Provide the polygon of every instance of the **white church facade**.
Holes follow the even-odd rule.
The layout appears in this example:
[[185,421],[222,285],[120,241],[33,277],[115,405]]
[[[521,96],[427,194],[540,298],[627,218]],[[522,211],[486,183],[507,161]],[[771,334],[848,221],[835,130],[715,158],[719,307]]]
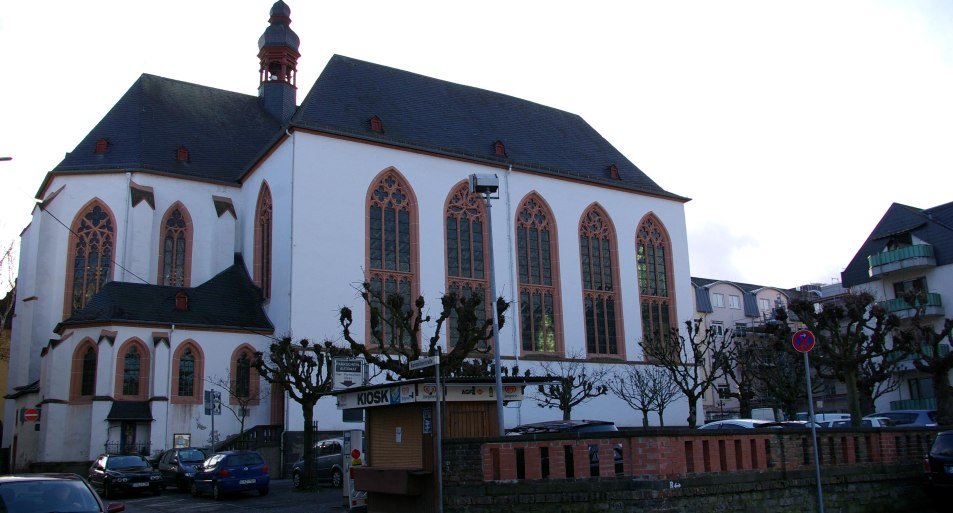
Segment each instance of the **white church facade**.
[[[13,328],[6,419],[18,419],[2,435],[20,470],[34,463],[88,461],[109,448],[153,453],[171,447],[175,435],[189,435],[193,445],[206,445],[210,431],[203,405],[203,392],[218,389],[227,405],[248,415],[243,426],[275,425],[302,430],[301,408],[258,376],[249,361],[279,336],[342,342],[337,311],[349,305],[360,327],[368,317],[356,288],[363,281],[435,304],[446,290],[466,290],[488,295],[490,258],[494,260],[496,291],[511,303],[499,343],[503,364],[540,373],[540,362],[575,359],[606,367],[645,363],[639,344],[643,334],[689,320],[694,314],[683,197],[662,189],[578,116],[527,101],[336,55],[299,105],[297,95],[298,36],[290,29],[290,8],[278,0],[260,42],[260,90],[256,97],[144,74],[78,146],[43,179],[32,221],[22,233],[17,305]],[[640,426],[640,416],[608,394],[577,407],[572,416]],[[505,426],[560,417],[528,399],[505,408]],[[471,174],[496,174],[500,186],[490,212],[466,187]],[[320,402],[314,414],[321,430],[350,429],[330,397]],[[239,432],[239,418],[226,412],[214,420],[221,437]],[[684,424],[688,405],[683,402],[666,409],[666,425]],[[488,253],[488,219],[492,222],[493,254]],[[25,410],[39,410],[36,421],[22,419]]]

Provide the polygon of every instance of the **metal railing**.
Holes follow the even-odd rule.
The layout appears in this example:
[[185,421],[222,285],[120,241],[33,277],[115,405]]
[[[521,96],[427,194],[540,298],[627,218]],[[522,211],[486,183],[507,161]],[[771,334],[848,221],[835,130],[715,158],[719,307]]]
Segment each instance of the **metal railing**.
[[918,244],[890,251],[876,253],[868,256],[868,263],[870,267],[874,267],[896,262],[912,258],[934,258],[934,253],[932,245],[924,244]]
[[136,454],[146,456],[150,456],[151,447],[151,443],[149,442],[132,443],[132,444],[115,441],[109,441],[104,444],[105,453],[110,454]]

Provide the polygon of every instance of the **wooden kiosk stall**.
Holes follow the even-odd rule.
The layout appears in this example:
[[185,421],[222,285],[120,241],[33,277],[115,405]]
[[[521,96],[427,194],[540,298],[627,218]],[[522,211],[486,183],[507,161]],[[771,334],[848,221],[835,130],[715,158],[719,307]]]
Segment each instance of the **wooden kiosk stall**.
[[[435,512],[438,495],[438,477],[435,471],[435,459],[437,448],[436,412],[437,388],[435,378],[428,377],[361,387],[336,393],[338,410],[365,409],[366,460],[361,467],[351,467],[355,489],[367,492],[367,512]],[[493,437],[499,436],[494,377],[489,377],[441,378],[442,389],[442,439]],[[552,380],[532,377],[504,377],[502,390],[504,402],[523,400],[524,386]]]

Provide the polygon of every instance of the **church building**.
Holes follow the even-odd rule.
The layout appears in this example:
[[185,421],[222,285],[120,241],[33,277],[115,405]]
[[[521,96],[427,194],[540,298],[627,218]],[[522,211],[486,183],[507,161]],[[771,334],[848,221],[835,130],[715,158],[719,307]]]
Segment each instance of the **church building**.
[[[337,310],[350,305],[357,327],[369,317],[357,290],[362,282],[412,298],[422,294],[433,308],[444,291],[464,290],[490,298],[491,257],[497,292],[512,304],[498,340],[503,364],[541,374],[542,363],[576,361],[613,370],[629,364],[646,364],[639,343],[645,333],[664,331],[694,316],[683,197],[663,189],[577,115],[516,98],[336,54],[303,97],[298,95],[299,36],[291,29],[290,7],[278,0],[259,40],[258,96],[251,96],[144,73],[89,133],[41,182],[31,222],[22,232],[16,313],[13,326],[3,445],[9,447],[17,470],[36,463],[89,461],[107,450],[152,454],[172,446],[174,439],[207,446],[211,432],[203,401],[206,391],[220,392],[223,411],[214,421],[220,439],[260,424],[302,430],[301,407],[258,376],[251,362],[280,336],[342,342]],[[614,421],[621,426],[641,425],[640,415],[609,394],[578,406],[572,416]],[[505,426],[561,417],[560,411],[544,409],[528,398],[505,409]],[[322,431],[353,429],[329,397],[320,402],[314,414]],[[499,187],[490,209],[467,185],[473,174],[497,175]],[[666,409],[666,424],[684,424],[687,402]]]

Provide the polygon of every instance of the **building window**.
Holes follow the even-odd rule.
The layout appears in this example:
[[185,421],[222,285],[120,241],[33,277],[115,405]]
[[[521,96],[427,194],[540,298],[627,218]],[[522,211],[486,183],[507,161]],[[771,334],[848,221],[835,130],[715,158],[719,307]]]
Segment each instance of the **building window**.
[[74,218],[71,230],[68,261],[70,268],[67,279],[67,316],[83,308],[93,296],[111,279],[115,237],[115,230],[113,217],[107,207],[95,199]]
[[673,298],[670,289],[671,280],[670,241],[664,227],[655,215],[647,214],[639,225],[636,236],[636,249],[643,337],[661,339],[669,334],[673,325],[670,311]]
[[928,377],[922,378],[914,378],[907,381],[910,398],[915,400],[932,399],[935,397],[932,379]]
[[144,400],[149,394],[149,382],[150,356],[144,344],[136,338],[124,343],[117,354],[116,377],[116,400]]
[[170,208],[163,221],[160,234],[159,285],[185,287],[189,285],[188,269],[191,255],[191,223],[189,214],[183,205],[177,203]]
[[[487,236],[485,201],[477,194],[470,194],[468,182],[463,182],[453,190],[447,202],[445,217],[445,233],[448,292],[455,293],[462,301],[475,296],[480,298],[481,306],[477,309],[475,323],[482,324],[491,314],[490,307],[488,266],[485,245]],[[447,323],[449,347],[454,347],[459,340],[457,312],[453,311]]]
[[401,175],[393,168],[382,173],[372,184],[369,190],[367,201],[368,223],[368,267],[367,276],[372,295],[368,318],[373,339],[387,347],[413,343],[411,335],[399,325],[396,317],[389,313],[384,318],[390,323],[380,322],[382,318],[374,317],[386,307],[379,302],[381,298],[389,302],[392,298],[399,301],[402,315],[410,314],[417,291],[416,250],[417,245],[416,228],[416,203],[411,190]]
[[198,345],[193,340],[185,340],[176,350],[173,357],[173,373],[172,377],[173,389],[172,402],[178,404],[197,404],[203,401],[201,393],[204,376],[204,356]]
[[724,327],[723,322],[720,321],[716,321],[712,323],[712,327],[715,335],[718,336],[722,336],[724,333]]
[[583,286],[583,298],[586,334],[586,346],[588,355],[619,355],[622,349],[621,336],[621,327],[617,316],[620,308],[617,281],[616,246],[614,230],[606,213],[596,205],[584,213],[580,226],[579,236],[580,246],[580,257]]
[[765,298],[760,298],[759,300],[761,312],[769,312],[771,309],[770,304],[770,300],[769,300]]
[[894,292],[896,298],[902,298],[905,293],[910,293],[914,292],[919,293],[923,293],[928,292],[926,277],[920,277],[916,279],[898,282],[893,284]]
[[553,215],[540,196],[532,194],[518,206],[516,221],[516,243],[519,289],[519,306],[521,347],[524,352],[557,352],[561,346],[561,324],[556,241],[556,228]]
[[736,295],[730,295],[728,296],[729,302],[729,308],[734,309],[739,309],[741,308],[740,303],[740,297]]
[[249,344],[243,344],[233,352],[230,365],[231,385],[231,390],[229,394],[229,404],[236,405],[243,403],[247,405],[258,405],[260,399],[259,395],[260,377],[254,366],[255,350]]
[[725,305],[724,298],[724,294],[720,293],[713,293],[712,296],[713,306],[723,308]]
[[96,346],[90,339],[86,339],[76,347],[72,355],[70,383],[70,402],[89,402],[95,394],[97,371],[97,362],[98,356]]
[[747,323],[735,323],[735,331],[734,335],[738,337],[745,337],[747,334]]
[[263,299],[270,299],[271,287],[272,257],[272,231],[273,211],[272,198],[267,183],[263,181],[259,194],[256,208],[255,221],[254,264],[254,282],[261,288]]
[[182,396],[194,396],[194,390],[195,364],[195,359],[190,347],[179,359],[178,372],[178,388],[177,395]]

